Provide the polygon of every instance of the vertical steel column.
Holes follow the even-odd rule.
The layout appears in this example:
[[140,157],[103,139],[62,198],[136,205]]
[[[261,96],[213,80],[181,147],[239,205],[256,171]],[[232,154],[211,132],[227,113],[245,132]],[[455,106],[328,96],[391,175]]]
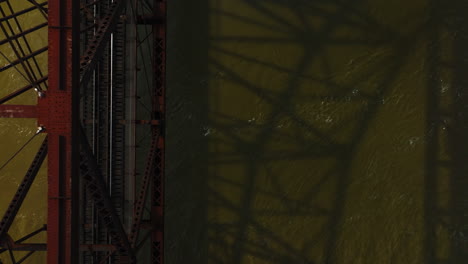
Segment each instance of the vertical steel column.
[[79,237],[79,210],[79,168],[79,147],[78,142],[79,134],[79,80],[80,76],[79,53],[79,35],[80,31],[79,16],[80,7],[78,0],[49,0],[48,13],[49,31],[49,54],[48,58],[49,78],[49,87],[44,97],[38,99],[38,122],[40,126],[44,126],[48,135],[48,223],[47,248],[48,252],[47,259],[47,264],[61,264],[78,263]]
[[154,128],[153,137],[158,136],[158,142],[156,152],[156,157],[154,175],[152,182],[151,217],[152,222],[155,227],[151,234],[151,263],[163,263],[163,253],[164,249],[163,245],[164,239],[163,235],[164,227],[164,217],[163,213],[164,199],[164,186],[165,142],[165,103],[166,81],[166,15],[166,0],[155,0],[153,3],[153,17],[162,19],[157,23],[153,23],[153,80],[154,90],[152,106],[153,106],[153,120],[160,120],[160,126]]

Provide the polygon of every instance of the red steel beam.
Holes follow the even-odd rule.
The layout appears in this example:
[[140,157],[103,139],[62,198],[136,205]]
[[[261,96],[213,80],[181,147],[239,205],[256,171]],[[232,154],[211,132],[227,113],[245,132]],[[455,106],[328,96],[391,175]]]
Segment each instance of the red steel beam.
[[35,105],[0,105],[0,118],[37,118],[37,109]]
[[80,28],[79,1],[71,0],[50,0],[48,6],[48,43],[49,51],[48,55],[49,83],[48,89],[44,96],[38,99],[38,124],[44,127],[48,135],[48,203],[47,226],[47,264],[73,264],[78,263],[79,257],[79,171],[79,107],[79,80],[80,76],[79,67],[80,51],[79,34]]

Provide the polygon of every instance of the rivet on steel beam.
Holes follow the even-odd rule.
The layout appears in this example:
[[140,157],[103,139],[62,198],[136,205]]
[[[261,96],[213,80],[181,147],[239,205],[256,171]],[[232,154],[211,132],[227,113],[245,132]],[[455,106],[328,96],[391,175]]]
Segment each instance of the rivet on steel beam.
[[39,98],[41,98],[45,96],[45,94],[40,88],[36,87],[34,89],[37,93]]
[[44,131],[46,129],[42,126],[39,126],[36,132],[36,134],[38,134]]

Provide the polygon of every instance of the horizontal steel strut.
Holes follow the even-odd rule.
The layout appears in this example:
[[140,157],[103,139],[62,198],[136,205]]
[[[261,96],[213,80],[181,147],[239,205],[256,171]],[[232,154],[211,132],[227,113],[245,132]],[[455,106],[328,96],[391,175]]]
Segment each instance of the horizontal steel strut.
[[37,113],[36,106],[34,105],[0,105],[0,118],[8,117],[9,118],[37,118]]

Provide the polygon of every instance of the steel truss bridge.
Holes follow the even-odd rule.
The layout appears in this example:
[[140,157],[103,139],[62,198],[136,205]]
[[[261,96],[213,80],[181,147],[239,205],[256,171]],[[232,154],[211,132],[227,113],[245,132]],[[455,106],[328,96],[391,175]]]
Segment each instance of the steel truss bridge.
[[[163,210],[165,94],[166,0],[0,0],[0,75],[9,71],[19,75],[28,83],[23,87],[15,87],[11,93],[0,95],[0,118],[37,118],[37,132],[0,168],[0,176],[4,167],[33,141],[42,140],[32,161],[24,161],[24,165],[29,167],[18,187],[0,222],[0,258],[19,264],[27,261],[36,251],[47,251],[47,264],[90,263],[163,263]],[[10,229],[39,171],[47,159],[47,172],[47,222],[38,230],[31,230],[25,237],[13,239]],[[48,46],[34,48],[34,34],[41,30],[48,30]],[[30,93],[37,97],[37,105],[11,104],[12,100]],[[28,239],[46,231],[47,243],[28,243]],[[47,56],[48,71],[41,70],[38,56]],[[32,13],[39,14],[33,25],[22,23]],[[20,258],[17,251],[26,251]],[[19,2],[24,2],[21,8],[17,8]]]

